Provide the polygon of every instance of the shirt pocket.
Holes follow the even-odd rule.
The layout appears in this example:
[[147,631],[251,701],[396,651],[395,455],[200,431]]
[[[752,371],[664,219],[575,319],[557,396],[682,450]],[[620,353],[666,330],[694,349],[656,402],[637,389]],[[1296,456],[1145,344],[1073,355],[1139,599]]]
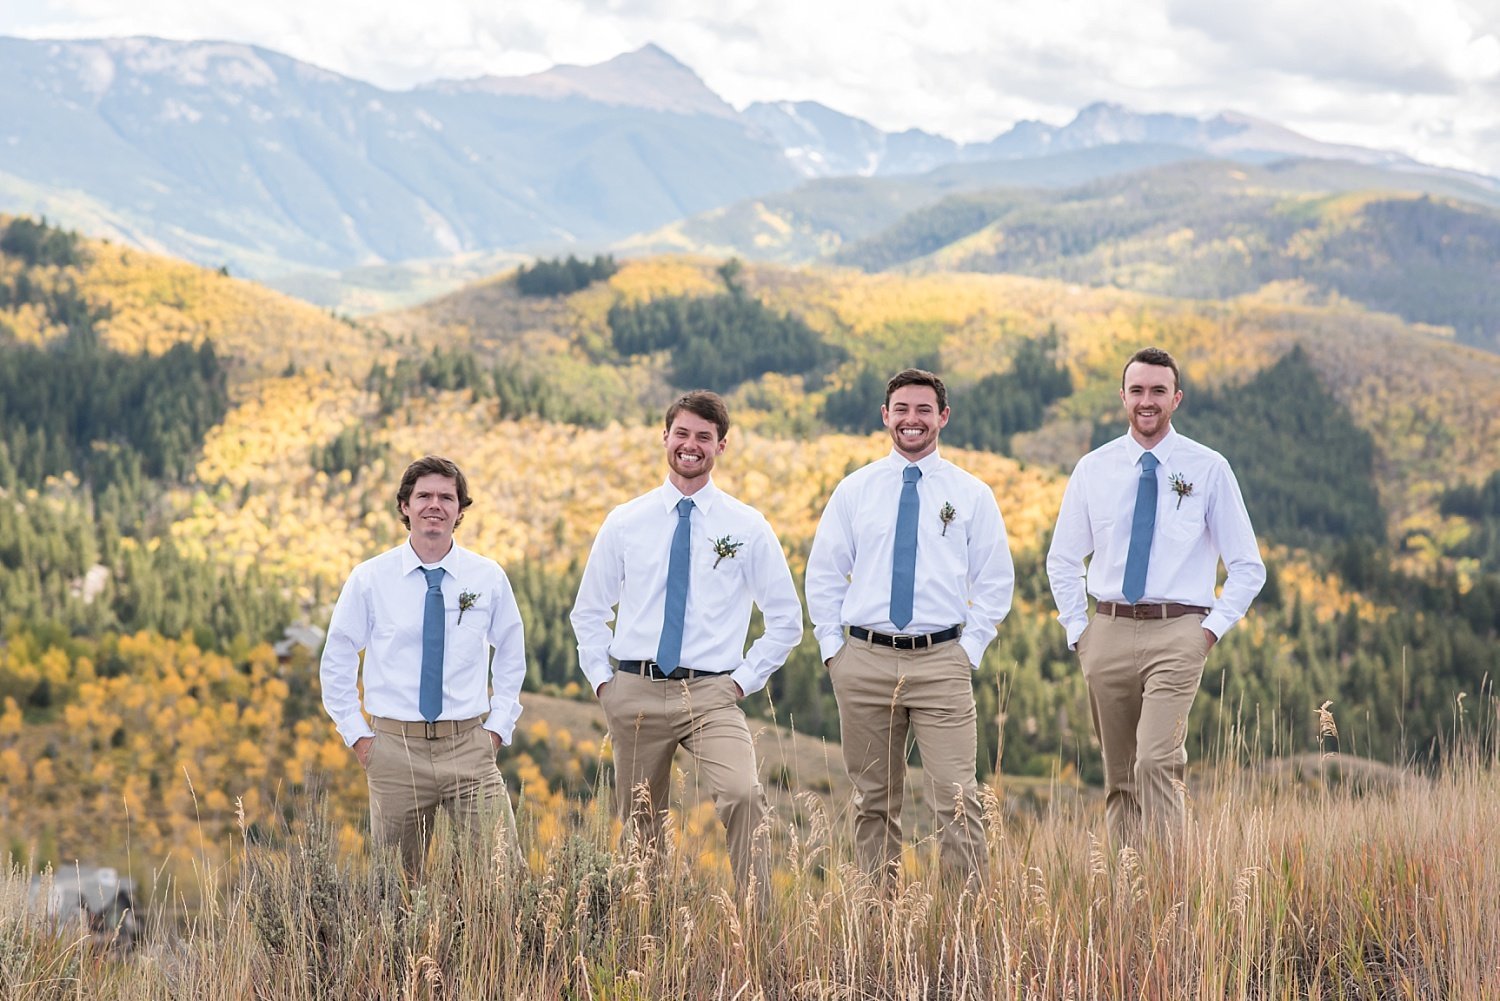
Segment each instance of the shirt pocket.
[[1204,534],[1206,523],[1206,506],[1202,498],[1193,496],[1179,498],[1169,494],[1162,512],[1161,530],[1166,537],[1179,542],[1193,542]]
[[[445,614],[452,628],[463,631],[471,631],[483,634],[488,624],[491,612],[491,601],[488,593],[463,592],[458,596],[454,597],[451,604],[445,606]],[[465,606],[461,596],[474,593],[473,601]]]
[[745,590],[745,576],[748,557],[745,546],[741,546],[734,556],[719,557],[710,541],[706,540],[701,549],[694,552],[693,580],[690,594],[692,598],[702,597],[705,612],[716,614],[731,609]]

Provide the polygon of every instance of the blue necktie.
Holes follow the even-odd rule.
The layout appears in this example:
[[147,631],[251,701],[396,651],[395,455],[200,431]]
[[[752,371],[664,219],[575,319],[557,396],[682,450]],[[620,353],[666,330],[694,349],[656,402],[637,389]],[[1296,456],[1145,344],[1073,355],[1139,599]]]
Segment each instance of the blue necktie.
[[677,505],[678,521],[671,544],[665,599],[664,617],[656,660],[659,668],[664,674],[669,674],[679,666],[684,627],[685,609],[687,599],[691,565],[690,516],[695,504],[690,498],[682,498]]
[[1144,595],[1157,507],[1157,479],[1155,473],[1159,460],[1147,450],[1140,458],[1141,469],[1132,524],[1130,541],[1124,576],[1123,593],[1127,602],[1134,604]]
[[908,465],[903,472],[903,484],[896,523],[892,570],[890,613],[892,623],[899,629],[904,629],[912,619],[913,607],[918,524],[920,505],[916,484],[923,474],[917,465]]
[[428,584],[424,604],[422,650],[419,696],[419,709],[425,721],[436,721],[441,714],[443,703],[442,689],[445,630],[445,616],[441,585],[445,569],[438,567],[432,569],[422,568]]

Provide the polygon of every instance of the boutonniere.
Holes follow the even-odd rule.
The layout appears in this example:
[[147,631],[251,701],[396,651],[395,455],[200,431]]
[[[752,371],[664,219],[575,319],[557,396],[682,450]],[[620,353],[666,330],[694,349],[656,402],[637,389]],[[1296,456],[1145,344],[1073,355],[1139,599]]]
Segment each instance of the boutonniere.
[[726,558],[734,558],[743,544],[741,540],[735,540],[729,535],[712,540],[713,550],[717,557],[712,568],[716,570],[720,562]]
[[948,526],[956,519],[957,513],[951,503],[945,502],[939,512],[939,517],[942,523],[943,527],[941,535],[945,537]]
[[1192,496],[1194,488],[1193,484],[1187,481],[1181,473],[1173,473],[1169,478],[1169,483],[1173,491],[1177,496],[1177,506],[1179,510],[1183,499]]
[[465,590],[460,593],[459,598],[459,614],[457,622],[461,624],[462,618],[464,612],[474,607],[480,596],[478,593]]

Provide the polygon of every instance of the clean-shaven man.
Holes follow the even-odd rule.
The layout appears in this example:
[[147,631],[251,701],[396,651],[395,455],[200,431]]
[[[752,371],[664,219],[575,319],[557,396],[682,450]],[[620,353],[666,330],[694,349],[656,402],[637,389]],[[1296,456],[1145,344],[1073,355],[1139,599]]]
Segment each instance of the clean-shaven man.
[[[667,409],[662,440],[669,473],[661,486],[612,510],[594,541],[571,616],[581,665],[605,712],[614,752],[617,806],[629,835],[654,844],[660,837],[669,795],[672,757],[679,746],[692,755],[726,832],[732,869],[741,892],[764,898],[770,861],[754,835],[768,812],[751,738],[739,700],[763,688],[802,636],[802,612],[784,554],[771,526],[758,512],[718,489],[709,474],[725,449],[730,420],[721,397],[699,390],[680,397]],[[763,613],[764,633],[745,651],[752,601]]]
[[889,379],[882,417],[894,445],[889,455],[850,474],[835,489],[819,522],[807,567],[805,596],[838,703],[843,754],[854,788],[856,850],[860,866],[885,890],[894,886],[902,847],[901,812],[909,733],[915,736],[926,778],[927,796],[936,813],[944,868],[963,877],[982,872],[986,846],[976,778],[977,718],[972,676],[1011,605],[1015,574],[1001,514],[991,487],[941,457],[938,438],[950,415],[945,385],[934,373],[908,368]]
[[[410,535],[401,545],[358,565],[347,580],[333,612],[320,669],[324,707],[366,771],[370,800],[372,840],[377,845],[395,844],[409,873],[419,872],[430,837],[436,807],[442,806],[458,826],[471,827],[488,817],[513,826],[511,810],[495,755],[502,743],[509,743],[520,711],[519,694],[525,673],[523,626],[511,586],[499,564],[456,545],[453,536],[472,500],[464,473],[447,458],[427,456],[409,465],[396,492],[396,508]],[[364,716],[359,695],[360,651],[364,652],[363,668]]]
[[[1122,370],[1120,396],[1129,425],[1127,433],[1082,457],[1067,486],[1047,559],[1049,581],[1070,648],[1076,650],[1088,687],[1095,732],[1101,743],[1105,775],[1107,824],[1115,843],[1138,846],[1178,840],[1185,824],[1186,724],[1209,650],[1244,615],[1265,581],[1265,569],[1237,481],[1224,456],[1174,431],[1170,420],[1183,399],[1177,362],[1161,348],[1136,351]],[[1222,594],[1214,595],[1219,559],[1228,571]],[[1098,599],[1093,619],[1088,616],[1088,595]]]

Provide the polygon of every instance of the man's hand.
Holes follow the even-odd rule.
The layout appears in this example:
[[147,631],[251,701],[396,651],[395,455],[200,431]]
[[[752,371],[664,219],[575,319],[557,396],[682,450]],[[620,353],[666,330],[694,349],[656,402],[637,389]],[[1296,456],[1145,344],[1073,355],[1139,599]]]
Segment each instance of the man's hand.
[[602,682],[596,690],[596,698],[602,699],[602,694],[604,690],[610,682],[607,680]]
[[368,763],[373,749],[374,737],[367,736],[358,739],[352,746],[353,751],[362,768],[368,768]]
[[738,682],[731,680],[734,687],[737,699],[743,699],[745,696],[743,689]]
[[486,730],[491,739],[493,751],[498,752],[502,745],[502,739],[498,733]]
[[1217,642],[1217,638],[1214,633],[1206,628],[1203,629],[1203,630],[1207,643],[1206,652],[1212,649]]

